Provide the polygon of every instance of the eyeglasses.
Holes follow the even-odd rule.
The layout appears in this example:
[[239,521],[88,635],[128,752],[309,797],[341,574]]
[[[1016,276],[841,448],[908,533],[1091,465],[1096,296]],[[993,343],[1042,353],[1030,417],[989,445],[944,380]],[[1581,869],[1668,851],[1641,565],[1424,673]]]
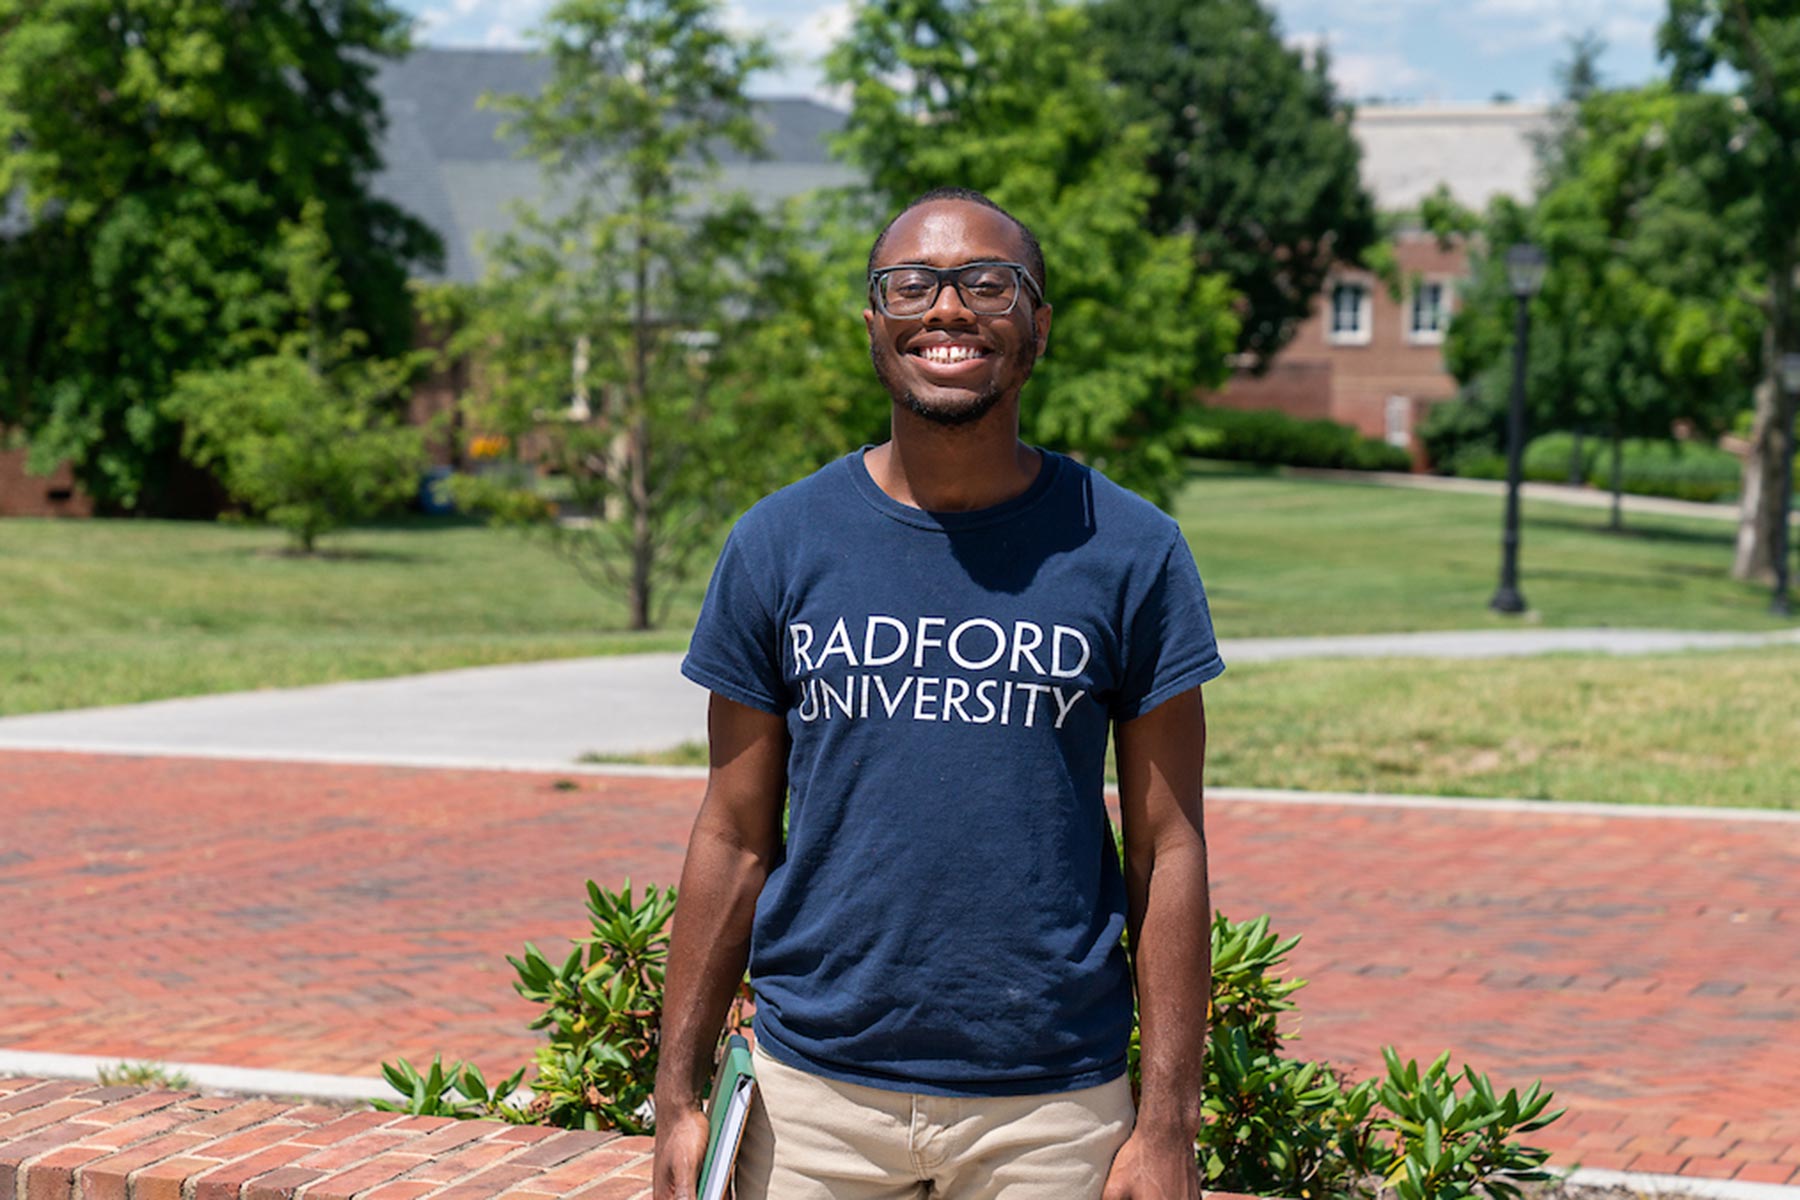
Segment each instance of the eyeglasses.
[[1002,261],[977,261],[945,269],[922,264],[902,264],[878,269],[870,273],[870,287],[878,309],[889,318],[919,318],[934,307],[946,282],[955,288],[963,306],[976,314],[988,316],[1009,314],[1017,304],[1021,292],[1028,290],[1036,303],[1044,299],[1040,288],[1024,264]]

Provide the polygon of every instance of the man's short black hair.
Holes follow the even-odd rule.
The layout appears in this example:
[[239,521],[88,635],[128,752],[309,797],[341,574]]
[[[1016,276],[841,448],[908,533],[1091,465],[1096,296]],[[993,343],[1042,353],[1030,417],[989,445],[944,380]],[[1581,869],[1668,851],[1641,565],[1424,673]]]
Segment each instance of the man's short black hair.
[[1023,261],[1043,294],[1047,295],[1047,283],[1044,257],[1036,236],[1022,221],[982,193],[973,189],[957,186],[932,188],[911,201],[884,226],[873,243],[869,256],[868,270],[872,275],[878,257],[892,227],[900,218],[921,205],[941,201],[960,201],[980,205],[998,213],[1011,222],[1020,235],[1025,251]]

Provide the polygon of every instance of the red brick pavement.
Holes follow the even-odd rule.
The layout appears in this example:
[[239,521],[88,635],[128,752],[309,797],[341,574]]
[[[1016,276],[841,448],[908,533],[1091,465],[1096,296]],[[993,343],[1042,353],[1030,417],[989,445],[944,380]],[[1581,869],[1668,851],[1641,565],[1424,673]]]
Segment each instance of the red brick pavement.
[[[565,791],[551,775],[0,752],[0,1047],[370,1075],[383,1057],[470,1056],[493,1077],[528,1057],[533,1043],[504,958],[530,939],[550,952],[583,927],[583,880],[673,883],[701,787],[693,780],[581,776]],[[1507,1086],[1543,1077],[1571,1113],[1540,1137],[1564,1162],[1800,1185],[1800,823],[1644,818],[1566,812],[1280,804],[1218,795],[1208,805],[1215,901],[1236,918],[1269,911],[1278,929],[1306,936],[1293,961],[1306,987],[1293,1051],[1370,1075],[1384,1041],[1424,1060],[1447,1048]]]

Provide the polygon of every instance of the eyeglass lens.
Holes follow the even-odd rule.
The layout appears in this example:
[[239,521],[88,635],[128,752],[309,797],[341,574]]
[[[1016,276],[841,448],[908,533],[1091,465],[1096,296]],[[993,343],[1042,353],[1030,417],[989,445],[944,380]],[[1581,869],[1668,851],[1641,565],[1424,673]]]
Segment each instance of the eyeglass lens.
[[1017,302],[1020,280],[1017,268],[1000,264],[973,264],[953,269],[903,268],[893,270],[880,277],[881,295],[885,309],[893,316],[921,315],[935,305],[943,282],[954,283],[964,306],[976,313],[997,314],[1009,311]]

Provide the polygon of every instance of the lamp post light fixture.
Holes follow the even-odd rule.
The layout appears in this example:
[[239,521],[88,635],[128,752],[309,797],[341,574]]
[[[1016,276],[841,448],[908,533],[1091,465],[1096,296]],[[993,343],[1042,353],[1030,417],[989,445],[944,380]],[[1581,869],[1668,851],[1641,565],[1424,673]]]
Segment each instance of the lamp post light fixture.
[[1796,446],[1796,409],[1800,409],[1800,353],[1786,352],[1779,357],[1779,381],[1784,393],[1788,416],[1785,453],[1778,455],[1776,478],[1771,482],[1775,489],[1781,516],[1776,524],[1772,555],[1775,578],[1770,610],[1774,615],[1791,616],[1789,556],[1791,511],[1793,488],[1793,459]]
[[1542,249],[1527,242],[1510,246],[1505,257],[1510,289],[1516,300],[1513,376],[1508,417],[1508,465],[1502,561],[1499,586],[1488,606],[1497,613],[1514,614],[1525,612],[1527,605],[1518,587],[1519,503],[1525,435],[1525,381],[1529,332],[1529,300],[1540,290],[1548,264]]

